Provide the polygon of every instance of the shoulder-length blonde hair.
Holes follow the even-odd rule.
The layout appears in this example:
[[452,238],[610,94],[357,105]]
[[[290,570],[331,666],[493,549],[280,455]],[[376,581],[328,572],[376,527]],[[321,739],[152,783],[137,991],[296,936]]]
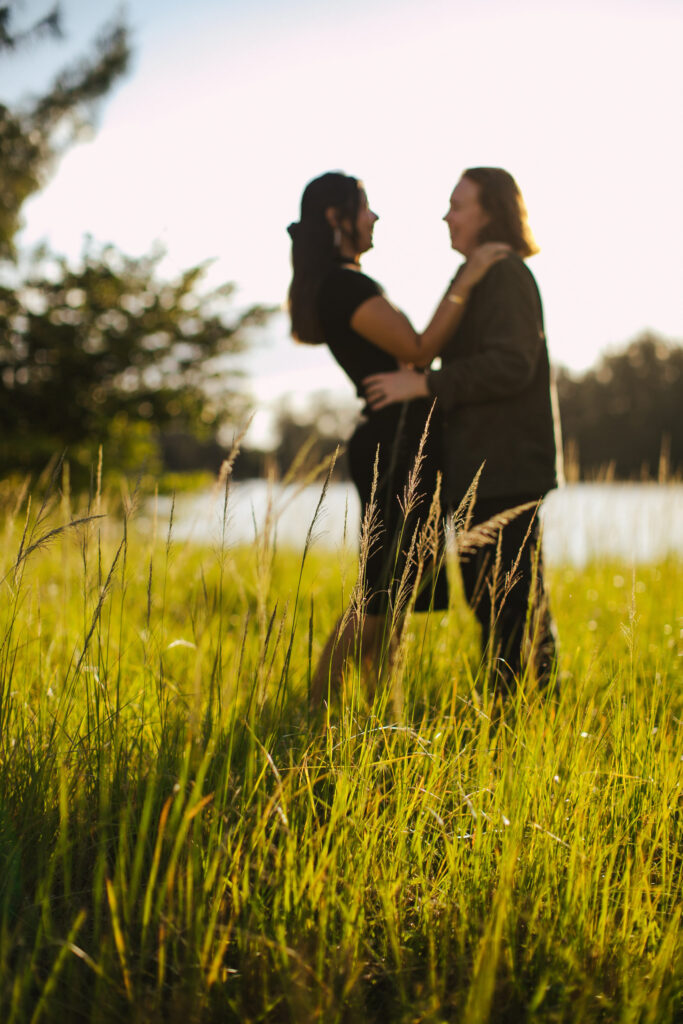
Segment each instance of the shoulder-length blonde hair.
[[465,170],[462,176],[475,183],[479,191],[479,204],[489,217],[489,221],[479,234],[478,242],[496,241],[507,243],[523,259],[538,252],[539,248],[529,227],[526,207],[520,190],[513,176],[503,169],[494,167],[476,167]]

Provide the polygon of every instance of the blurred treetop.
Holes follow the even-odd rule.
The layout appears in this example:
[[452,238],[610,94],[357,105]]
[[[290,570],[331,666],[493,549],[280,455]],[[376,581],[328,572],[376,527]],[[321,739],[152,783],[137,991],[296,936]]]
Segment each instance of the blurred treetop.
[[[20,212],[26,199],[43,187],[59,156],[93,125],[99,103],[128,68],[130,51],[126,26],[120,19],[104,28],[96,41],[91,55],[78,61],[58,74],[48,91],[14,110],[0,102],[0,259],[16,260],[15,237],[21,225]],[[61,36],[60,8],[55,8],[30,27],[19,31],[13,29],[13,4],[0,5],[0,51],[13,51],[47,35]]]
[[[76,485],[83,485],[102,445],[106,469],[135,473],[160,471],[164,432],[179,433],[199,441],[214,440],[221,427],[245,417],[247,400],[240,387],[240,375],[225,358],[240,351],[246,343],[245,327],[262,322],[269,312],[259,306],[232,315],[228,304],[235,286],[228,284],[207,294],[200,290],[205,265],[195,266],[168,282],[158,272],[163,252],[130,259],[110,246],[88,242],[77,267],[43,250],[22,263],[20,274],[6,274],[0,289],[0,473],[39,471],[66,450]],[[126,25],[119,19],[102,31],[90,54],[58,74],[45,93],[11,109],[0,103],[0,261],[16,261],[15,241],[24,201],[44,185],[58,158],[93,125],[98,106],[127,69],[130,55]],[[51,10],[29,27],[15,30],[12,3],[0,6],[0,55],[37,45],[45,36],[61,36],[60,9]]]
[[2,4],[0,8],[0,51],[4,49],[13,50],[18,46],[42,35],[47,34],[57,37],[62,37],[61,13],[58,5],[28,28],[17,31],[12,29],[12,7],[17,4]]
[[[198,288],[205,267],[194,267],[170,282],[159,279],[155,271],[162,254],[135,259],[123,256],[111,246],[85,251],[81,268],[71,269],[63,259],[44,264],[17,289],[0,288],[0,471],[41,468],[56,450],[68,449],[79,464],[90,466],[100,444],[116,442],[116,461],[122,468],[133,469],[136,455],[145,454],[140,446],[170,425],[199,437],[213,437],[224,423],[245,416],[245,398],[238,388],[239,376],[234,370],[227,376],[224,357],[244,348],[244,326],[261,322],[266,313],[258,306],[228,322],[224,311],[234,286],[228,285],[203,295]],[[121,447],[127,429],[131,442],[124,452]]]

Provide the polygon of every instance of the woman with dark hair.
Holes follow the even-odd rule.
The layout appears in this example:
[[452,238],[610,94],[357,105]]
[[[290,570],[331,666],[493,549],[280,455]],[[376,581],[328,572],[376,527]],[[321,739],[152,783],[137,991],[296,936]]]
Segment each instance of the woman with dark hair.
[[[471,291],[461,320],[442,349],[442,368],[421,375],[409,370],[371,375],[364,381],[368,403],[377,413],[409,399],[434,400],[443,417],[444,500],[451,509],[457,509],[480,471],[470,522],[472,526],[499,517],[489,543],[479,547],[474,555],[459,558],[465,593],[481,624],[483,650],[494,659],[493,685],[504,692],[513,689],[526,666],[542,685],[549,681],[555,658],[554,629],[547,606],[539,545],[538,503],[557,483],[556,463],[559,450],[559,425],[551,380],[540,293],[524,259],[538,251],[528,225],[525,206],[515,179],[503,169],[483,167],[466,170],[451,195],[450,208],[444,219],[449,227],[452,247],[467,258],[484,241],[506,242],[511,250]],[[521,505],[530,505],[524,512],[509,517],[506,512]]]
[[[456,328],[472,288],[507,248],[498,244],[478,248],[446,292],[424,333],[417,334],[405,315],[389,302],[379,285],[360,271],[360,255],[370,249],[377,215],[370,209],[362,183],[356,178],[333,171],[311,181],[302,195],[300,222],[291,225],[293,275],[288,297],[293,337],[302,342],[327,345],[362,397],[362,381],[367,375],[396,370],[401,362],[427,366]],[[432,426],[418,466],[419,479],[414,483],[409,507],[400,508],[434,402],[429,397],[376,411],[364,406],[363,417],[348,444],[349,468],[361,502],[361,521],[367,524],[376,512],[362,561],[365,594],[360,608],[342,615],[327,642],[312,682],[311,706],[319,706],[328,689],[338,690],[345,658],[355,649],[362,661],[378,660],[386,645],[390,653],[400,627],[402,598],[418,583],[416,560],[409,550],[416,531],[427,522],[440,468],[438,444],[442,431]],[[438,543],[426,559],[414,605],[416,611],[447,608],[447,584]],[[442,533],[439,516],[435,532]]]

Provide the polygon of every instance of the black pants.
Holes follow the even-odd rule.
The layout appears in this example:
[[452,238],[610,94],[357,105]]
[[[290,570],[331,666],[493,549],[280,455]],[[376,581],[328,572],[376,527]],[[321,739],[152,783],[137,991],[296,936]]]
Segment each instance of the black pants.
[[[543,567],[539,542],[538,511],[535,507],[517,515],[507,524],[495,530],[494,539],[477,548],[473,553],[460,555],[460,569],[467,601],[474,611],[482,629],[482,648],[485,656],[493,658],[493,685],[504,692],[513,689],[527,667],[542,687],[549,683],[556,657],[555,630],[550,613],[543,578]],[[477,500],[470,526],[480,524],[509,509],[539,499],[535,496],[516,496],[506,498]]]

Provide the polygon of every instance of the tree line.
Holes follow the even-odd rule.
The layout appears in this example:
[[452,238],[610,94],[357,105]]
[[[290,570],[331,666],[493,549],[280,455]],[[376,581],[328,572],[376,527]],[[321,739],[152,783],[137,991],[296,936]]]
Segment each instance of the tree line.
[[632,479],[665,480],[683,476],[683,343],[669,341],[651,332],[644,332],[622,350],[605,354],[595,367],[576,378],[563,369],[558,374],[557,383],[567,466],[570,476],[588,479],[603,477],[625,480]]
[[[621,349],[604,354],[596,365],[578,376],[561,367],[556,375],[567,479],[571,481],[604,479],[627,480],[668,480],[683,477],[683,345],[646,331]],[[339,438],[349,436],[355,410],[341,404],[335,406],[328,396],[318,395],[305,416],[283,404],[277,412],[275,426],[279,446],[269,455],[248,452],[247,475],[255,475],[268,459],[275,465],[280,476],[286,474],[298,451],[307,444],[307,465],[313,466],[334,451]],[[346,462],[342,459],[338,465],[338,474],[344,475]]]

